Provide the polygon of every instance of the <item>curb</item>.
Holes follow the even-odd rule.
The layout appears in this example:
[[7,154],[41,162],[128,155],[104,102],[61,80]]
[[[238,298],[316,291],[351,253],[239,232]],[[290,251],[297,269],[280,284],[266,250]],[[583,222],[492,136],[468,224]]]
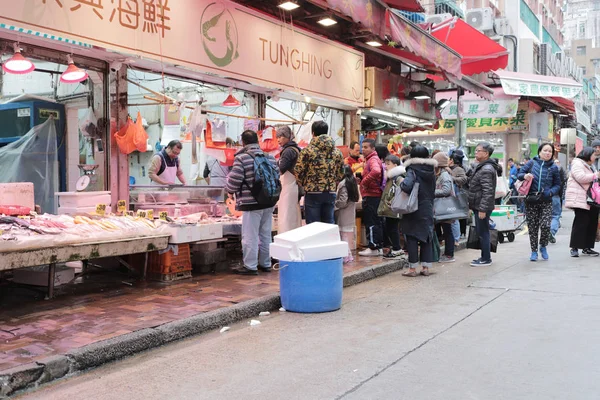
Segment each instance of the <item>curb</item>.
[[[57,355],[0,372],[0,400],[24,391],[38,388],[43,384],[69,376],[173,342],[192,336],[201,334],[246,319],[258,316],[259,312],[278,310],[281,306],[280,295],[277,293],[237,304],[229,307],[195,315],[187,318],[144,329],[81,347],[71,351],[64,355]],[[384,262],[357,270],[344,276],[343,287],[349,287],[402,269],[406,261],[405,257]]]

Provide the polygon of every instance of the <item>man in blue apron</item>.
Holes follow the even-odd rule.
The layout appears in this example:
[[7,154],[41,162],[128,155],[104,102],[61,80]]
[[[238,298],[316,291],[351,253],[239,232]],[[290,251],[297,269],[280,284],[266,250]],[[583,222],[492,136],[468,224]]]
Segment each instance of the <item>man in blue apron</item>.
[[176,140],[172,140],[161,152],[154,155],[148,170],[148,174],[153,184],[160,185],[174,185],[177,177],[182,184],[186,185],[186,182],[184,174],[180,166],[180,162],[178,157],[182,149],[182,145],[180,141]]

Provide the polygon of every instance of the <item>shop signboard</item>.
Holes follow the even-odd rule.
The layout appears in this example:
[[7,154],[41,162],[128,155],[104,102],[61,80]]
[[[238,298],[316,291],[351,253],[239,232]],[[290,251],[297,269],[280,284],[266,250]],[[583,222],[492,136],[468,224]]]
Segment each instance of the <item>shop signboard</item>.
[[573,85],[550,82],[535,82],[518,79],[514,79],[503,77],[501,81],[502,86],[506,94],[518,96],[543,97],[561,97],[571,99],[577,96],[582,90],[582,85],[573,80]]
[[[529,127],[529,106],[527,101],[519,102],[518,108],[514,117],[488,118],[466,118],[467,134],[477,133],[519,132],[528,131]],[[457,121],[456,119],[440,120],[438,130],[431,131],[431,134],[454,134]]]
[[364,70],[364,54],[353,49],[299,29],[263,14],[225,0],[26,0],[9,2],[3,5],[0,22],[20,29],[37,31],[55,35],[60,39],[78,40],[118,52],[136,55],[225,77],[233,78],[275,90],[283,90],[333,101],[348,108],[363,106]]
[[[502,99],[490,101],[484,100],[461,100],[462,110],[462,114],[464,118],[510,118],[515,117],[518,107],[518,97],[510,99]],[[441,111],[443,119],[457,119],[458,107],[457,101],[451,101],[449,105]]]

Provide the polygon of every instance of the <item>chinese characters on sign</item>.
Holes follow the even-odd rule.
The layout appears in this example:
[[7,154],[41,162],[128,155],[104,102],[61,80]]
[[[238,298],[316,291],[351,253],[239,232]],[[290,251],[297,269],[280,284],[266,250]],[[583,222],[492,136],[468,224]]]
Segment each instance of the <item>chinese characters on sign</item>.
[[[172,30],[169,24],[170,18],[169,13],[171,9],[169,6],[169,0],[53,0],[58,7],[62,8],[66,8],[73,13],[81,13],[82,17],[86,13],[92,13],[101,20],[107,19],[110,23],[117,23],[126,28],[136,30],[141,28],[143,32],[153,34],[160,33],[164,39],[166,31]],[[50,0],[42,0],[43,4],[50,3]]]
[[[510,118],[515,116],[518,108],[518,98],[513,99],[489,101],[478,100],[474,101],[461,101],[464,118]],[[442,119],[457,119],[458,106],[456,101],[452,101],[442,112]]]
[[[520,104],[518,109],[513,117],[494,117],[472,118],[468,118],[468,112],[465,119],[467,127],[467,133],[505,132],[508,131],[527,131],[529,128],[529,115],[527,102]],[[431,134],[449,134],[454,133],[457,122],[457,119],[446,119],[440,121],[440,127]]]
[[501,82],[503,89],[506,94],[513,95],[539,97],[551,96],[552,97],[561,97],[569,99],[574,98],[581,92],[583,86],[569,86],[560,84],[548,83],[525,82],[512,80],[508,78],[502,78]]

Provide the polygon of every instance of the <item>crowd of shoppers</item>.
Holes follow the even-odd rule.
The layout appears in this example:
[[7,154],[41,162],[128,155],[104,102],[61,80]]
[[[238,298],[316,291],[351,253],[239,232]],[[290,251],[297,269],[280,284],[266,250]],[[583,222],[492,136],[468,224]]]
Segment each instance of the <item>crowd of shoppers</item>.
[[[328,133],[328,125],[321,120],[312,124],[312,140],[305,149],[299,148],[289,127],[281,126],[276,129],[276,137],[281,148],[278,161],[260,149],[257,132],[245,131],[241,137],[244,148],[236,154],[233,166],[227,177],[226,191],[236,198],[236,207],[242,214],[242,244],[244,265],[234,271],[241,274],[256,275],[259,270],[267,272],[271,270],[269,251],[274,205],[258,198],[253,186],[259,167],[258,175],[277,177],[278,232],[282,233],[302,226],[300,202],[303,197],[306,223],[321,222],[338,224],[341,238],[353,249],[358,234],[356,219],[358,205],[362,210],[362,223],[367,237],[367,248],[359,252],[359,256],[393,258],[407,253],[409,266],[404,276],[428,276],[434,262],[450,263],[455,261],[454,250],[466,228],[466,220],[445,219],[435,215],[445,198],[465,193],[473,216],[475,234],[481,254],[469,264],[475,267],[491,265],[491,215],[497,204],[499,180],[506,179],[497,159],[492,158],[495,149],[486,141],[477,145],[474,152],[475,160],[469,168],[465,166],[465,154],[459,149],[449,152],[431,151],[416,142],[402,148],[398,155],[390,153],[387,146],[376,144],[374,139],[364,139],[361,144],[354,142],[349,146],[349,155],[345,160]],[[598,188],[600,149],[600,141],[582,150],[570,165],[568,174],[557,159],[554,146],[549,143],[540,144],[537,157],[520,164],[509,158],[506,191],[515,195],[518,182],[528,182],[529,193],[521,197],[527,222],[531,251],[530,260],[549,260],[548,243],[555,243],[563,206],[574,210],[575,216],[570,240],[571,256],[578,257],[580,249],[583,255],[598,256],[594,248],[598,226],[599,206],[590,200],[589,187]],[[416,211],[401,213],[394,206],[394,199],[416,198]],[[444,243],[444,252],[440,255],[438,240]],[[351,251],[343,262],[354,261]]]

